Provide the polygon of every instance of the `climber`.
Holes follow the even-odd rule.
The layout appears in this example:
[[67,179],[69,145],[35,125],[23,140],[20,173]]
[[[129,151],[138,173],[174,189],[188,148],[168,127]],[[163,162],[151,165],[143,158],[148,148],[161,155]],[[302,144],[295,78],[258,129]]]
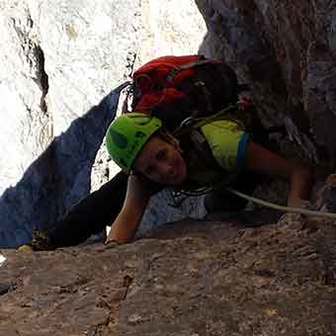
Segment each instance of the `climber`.
[[[239,84],[234,70],[223,61],[209,60],[199,54],[189,56],[166,56],[155,59],[145,64],[133,74],[131,111],[141,111],[160,120],[168,132],[164,132],[168,146],[177,141],[171,136],[184,120],[210,117],[229,106],[235,107],[227,113],[226,118],[235,120],[236,122],[220,122],[222,128],[231,135],[224,141],[217,128],[208,126],[209,131],[202,147],[210,140],[210,146],[217,146],[220,150],[213,148],[214,156],[219,155],[220,164],[226,169],[235,171],[243,167],[256,172],[276,173],[277,163],[256,160],[269,146],[268,135],[270,131],[265,129],[259,119],[255,106],[250,102],[240,98],[241,93],[248,86]],[[103,186],[78,203],[46,233],[33,234],[32,246],[37,250],[76,245],[83,242],[93,234],[97,234],[113,223],[117,217],[116,223],[120,223],[121,214],[127,214],[125,208],[130,202],[130,191],[124,204],[126,189],[133,190],[135,185],[142,184],[143,180],[139,175],[128,177],[128,173],[121,171]],[[311,177],[310,170],[288,162],[267,151],[268,156],[281,161],[278,174],[290,177],[292,184],[292,191],[289,198],[291,204],[298,203],[298,197],[307,198],[309,193]],[[206,199],[205,205],[209,211],[244,208],[246,202],[220,190],[214,190]],[[236,189],[251,193],[258,182],[258,174],[245,173],[243,168],[239,176],[232,184]],[[185,155],[193,152],[188,150],[188,136],[183,136],[178,147],[183,151],[183,160],[186,161]],[[232,153],[225,159],[230,161],[224,164],[221,149],[226,150],[227,142]],[[212,155],[204,155],[211,166],[218,170],[218,164]],[[141,191],[142,211],[149,196]],[[236,123],[243,124],[246,132],[236,130]],[[259,168],[261,162],[268,164]],[[109,237],[114,237],[115,228]],[[237,164],[229,160],[239,160]],[[226,203],[220,201],[224,196]],[[302,171],[301,179],[297,174]],[[237,152],[238,143],[241,149]],[[131,191],[132,196],[138,194]],[[250,160],[245,164],[246,157]],[[239,141],[241,135],[244,140]],[[254,140],[248,142],[249,137]],[[238,158],[234,157],[239,152]],[[119,224],[113,227],[118,228]]]
[[[252,174],[263,174],[281,176],[290,180],[290,188],[288,196],[288,205],[292,207],[300,207],[305,200],[309,199],[312,183],[312,173],[310,168],[289,161],[256,143],[237,121],[220,119],[207,120],[203,118],[203,122],[188,126],[173,135],[165,130],[159,118],[136,112],[120,116],[110,126],[107,133],[107,148],[112,158],[129,176],[126,196],[123,207],[113,224],[106,242],[113,242],[122,243],[131,241],[136,231],[151,195],[164,187],[168,186],[180,191],[186,191],[205,186],[214,188],[218,184],[225,185],[229,184],[238,189],[251,192],[255,185]],[[225,191],[214,191],[215,196],[222,195],[221,201],[223,210],[227,207]],[[232,202],[231,207],[242,208],[245,204]],[[205,205],[211,210],[212,201]]]

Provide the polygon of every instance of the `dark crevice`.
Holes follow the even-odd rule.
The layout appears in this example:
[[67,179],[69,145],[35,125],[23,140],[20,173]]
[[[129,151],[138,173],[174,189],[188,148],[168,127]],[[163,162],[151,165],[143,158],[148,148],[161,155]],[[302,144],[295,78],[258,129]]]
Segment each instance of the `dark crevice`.
[[[13,26],[18,36],[21,41],[22,47],[24,53],[27,57],[28,62],[32,68],[36,67],[36,78],[33,79],[40,88],[42,92],[40,103],[40,107],[42,111],[46,114],[48,113],[45,98],[48,93],[49,87],[48,75],[45,70],[45,58],[44,53],[40,45],[39,45],[30,37],[28,32],[21,27],[22,23],[19,19],[11,18]],[[24,25],[29,28],[29,30],[33,28],[34,22],[28,12],[27,16],[27,20]],[[34,61],[36,61],[36,65],[34,65]]]
[[49,83],[48,76],[45,70],[45,58],[44,53],[42,49],[39,45],[35,45],[34,50],[34,54],[36,58],[37,64],[37,76],[38,84],[42,91],[42,94],[40,104],[41,110],[46,114],[48,113],[47,106],[45,99],[45,98],[48,93],[49,87]]

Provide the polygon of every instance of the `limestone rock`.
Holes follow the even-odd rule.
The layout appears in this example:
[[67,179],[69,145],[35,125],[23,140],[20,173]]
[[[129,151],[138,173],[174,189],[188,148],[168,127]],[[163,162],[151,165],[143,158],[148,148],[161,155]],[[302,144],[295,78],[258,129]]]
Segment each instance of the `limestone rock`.
[[79,335],[208,335],[251,335],[251,331],[261,335],[277,336],[280,332],[290,336],[314,334],[323,336],[335,334],[335,287],[336,235],[334,223],[308,219],[291,215],[283,218],[280,224],[247,229],[232,223],[206,222],[196,224],[189,221],[176,224],[168,231],[163,231],[150,239],[146,239],[111,249],[99,245],[28,254],[8,250],[3,252],[7,259],[1,268],[0,329],[2,335]]
[[336,52],[332,53],[327,46],[317,42],[312,42],[308,51],[307,58],[307,74],[304,87],[304,99],[306,110],[310,118],[311,131],[315,138],[318,145],[325,150],[324,154],[328,163],[329,168],[334,168],[336,162],[335,133],[332,127],[325,127],[328,125],[334,125],[336,122]]

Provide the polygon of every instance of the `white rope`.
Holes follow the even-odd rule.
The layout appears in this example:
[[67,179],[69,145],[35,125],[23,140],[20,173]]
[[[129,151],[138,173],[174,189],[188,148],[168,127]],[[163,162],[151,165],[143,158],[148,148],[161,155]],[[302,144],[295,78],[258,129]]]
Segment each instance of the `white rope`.
[[227,187],[226,190],[237,196],[241,197],[242,198],[267,207],[286,212],[289,212],[302,214],[310,216],[323,217],[329,218],[336,219],[336,213],[324,212],[298,208],[283,206],[266,201],[263,200],[255,197],[249,196],[243,193],[231,188]]

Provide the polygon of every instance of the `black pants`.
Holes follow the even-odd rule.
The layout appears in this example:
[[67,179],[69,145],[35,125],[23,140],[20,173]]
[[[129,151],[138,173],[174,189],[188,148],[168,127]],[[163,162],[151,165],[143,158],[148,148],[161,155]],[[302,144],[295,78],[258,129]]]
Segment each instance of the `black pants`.
[[49,233],[50,244],[54,247],[72,246],[82,243],[93,234],[99,233],[109,225],[111,225],[119,213],[122,207],[126,193],[128,176],[121,171],[110,181],[105,184],[99,189],[91,194],[73,207],[66,215],[63,219],[59,221]]
[[[83,242],[93,234],[97,234],[112,224],[119,213],[122,207],[126,193],[127,185],[127,175],[121,172],[111,180],[105,184],[99,189],[91,194],[76,205],[69,211],[63,219],[59,221],[49,233],[50,243],[54,248],[77,245]],[[206,201],[206,206],[209,212],[218,211],[234,211],[239,210],[245,207],[246,201],[223,190],[217,190],[210,194]],[[239,177],[232,187],[240,191],[250,194],[254,189],[258,182],[258,178],[253,174],[246,173]]]

